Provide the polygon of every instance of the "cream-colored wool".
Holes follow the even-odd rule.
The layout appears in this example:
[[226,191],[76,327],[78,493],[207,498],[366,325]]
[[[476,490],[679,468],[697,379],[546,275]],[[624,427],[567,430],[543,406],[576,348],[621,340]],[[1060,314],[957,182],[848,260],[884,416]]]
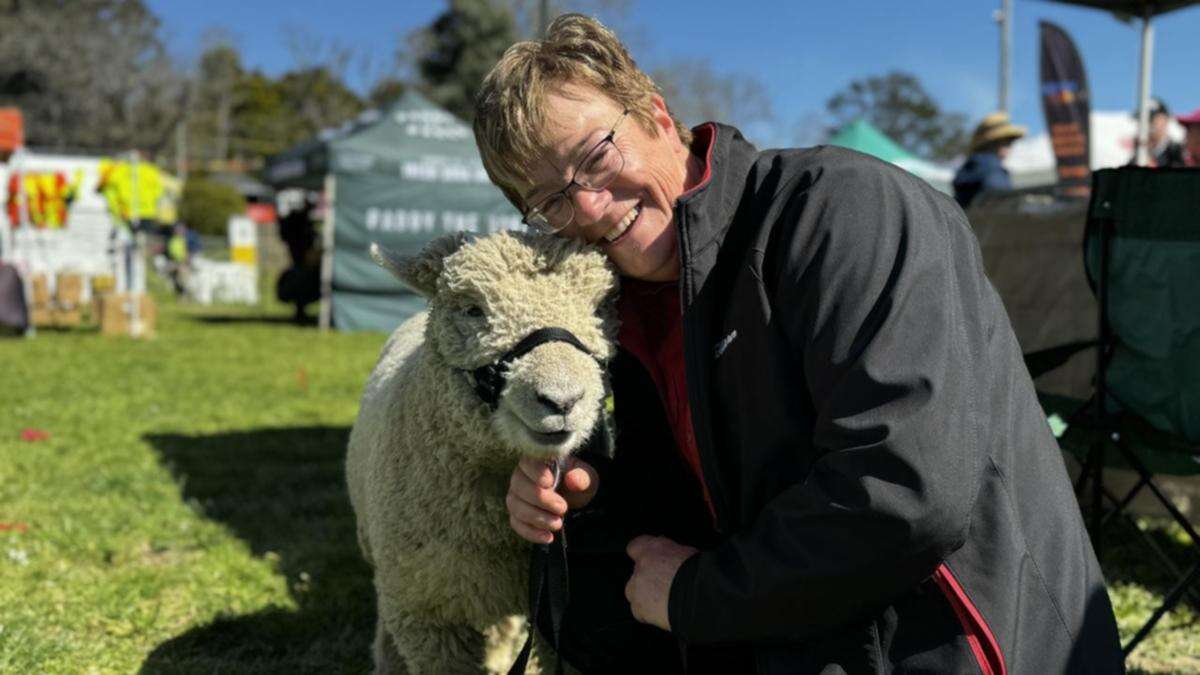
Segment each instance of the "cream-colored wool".
[[[520,233],[500,233],[468,242],[462,237],[442,237],[413,259],[390,259],[376,250],[377,259],[410,286],[430,298],[429,309],[400,326],[386,344],[366,387],[349,443],[347,475],[363,555],[374,568],[378,617],[375,656],[377,672],[412,674],[506,672],[524,639],[529,547],[510,528],[504,500],[511,473],[522,453],[546,458],[564,455],[578,448],[600,422],[606,388],[602,363],[614,355],[617,324],[614,305],[617,278],[603,254],[575,242]],[[465,372],[495,361],[533,330],[557,326],[571,331],[596,358],[558,341],[542,344],[510,365],[497,411],[478,399]]]

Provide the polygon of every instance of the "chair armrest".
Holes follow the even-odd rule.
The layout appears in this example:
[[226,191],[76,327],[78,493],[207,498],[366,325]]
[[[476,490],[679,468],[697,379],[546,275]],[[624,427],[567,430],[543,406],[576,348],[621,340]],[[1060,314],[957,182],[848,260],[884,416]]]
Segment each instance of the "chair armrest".
[[1036,378],[1061,366],[1075,354],[1085,349],[1098,346],[1099,340],[1086,340],[1073,342],[1024,354],[1024,360],[1032,378]]

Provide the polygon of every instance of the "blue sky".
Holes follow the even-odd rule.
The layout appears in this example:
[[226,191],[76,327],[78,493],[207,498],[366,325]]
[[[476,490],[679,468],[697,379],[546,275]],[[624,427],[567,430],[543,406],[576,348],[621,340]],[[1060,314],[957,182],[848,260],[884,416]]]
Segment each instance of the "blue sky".
[[[616,27],[644,68],[679,58],[706,58],[718,72],[753,75],[767,87],[775,111],[771,128],[752,130],[751,137],[764,144],[788,144],[798,137],[797,125],[824,113],[824,101],[853,79],[897,69],[914,72],[944,108],[978,118],[996,106],[999,32],[991,16],[1000,0],[799,0],[764,2],[629,0],[623,13],[599,17]],[[432,20],[446,5],[440,0],[146,0],[161,20],[171,52],[185,62],[198,54],[205,30],[222,27],[234,37],[247,65],[275,75],[295,65],[285,37],[289,30],[355,47],[381,63],[388,62],[407,34]],[[1140,29],[1106,13],[1036,0],[1014,0],[1012,108],[1016,121],[1038,131],[1044,127],[1037,91],[1037,22],[1043,19],[1058,23],[1073,36],[1083,56],[1096,110],[1131,109],[1135,98]],[[1200,108],[1200,5],[1156,19],[1154,91],[1178,112]],[[347,75],[359,89],[366,85],[354,66]]]

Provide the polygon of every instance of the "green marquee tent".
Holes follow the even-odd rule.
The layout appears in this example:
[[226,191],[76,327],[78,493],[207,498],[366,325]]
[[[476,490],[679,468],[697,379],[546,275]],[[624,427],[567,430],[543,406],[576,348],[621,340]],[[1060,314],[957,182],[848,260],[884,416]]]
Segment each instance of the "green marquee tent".
[[370,259],[368,248],[373,241],[401,253],[414,253],[433,237],[452,232],[486,233],[521,227],[520,215],[486,177],[469,126],[412,91],[387,109],[365,113],[358,120],[270,159],[264,178],[278,189],[292,187],[324,191],[332,217],[326,219],[323,236],[321,326],[333,325],[340,330],[391,330],[425,305],[423,299],[409,291]]
[[897,165],[925,180],[942,192],[950,193],[953,174],[950,170],[939,167],[910,153],[865,119],[861,118],[847,124],[828,139],[826,143],[855,150]]

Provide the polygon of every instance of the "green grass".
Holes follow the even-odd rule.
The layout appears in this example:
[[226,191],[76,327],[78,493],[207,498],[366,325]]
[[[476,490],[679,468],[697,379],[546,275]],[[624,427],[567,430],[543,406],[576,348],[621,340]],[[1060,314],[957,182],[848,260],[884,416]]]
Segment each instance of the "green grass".
[[[343,476],[344,447],[362,386],[385,336],[377,334],[323,334],[287,323],[285,307],[265,319],[248,310],[187,308],[161,298],[158,337],[147,341],[107,338],[89,330],[41,331],[35,339],[0,342],[0,522],[27,524],[26,532],[0,530],[0,673],[150,672],[363,672],[368,669],[374,605],[368,570],[359,557]],[[46,429],[51,439],[35,443],[18,440],[21,428]]]
[[[0,673],[330,673],[367,671],[374,618],[370,574],[358,554],[341,461],[361,388],[385,336],[377,334],[326,334],[287,323],[288,308],[269,304],[266,310],[188,307],[161,296],[158,337],[149,341],[103,338],[93,330],[43,331],[33,340],[0,340],[0,523],[25,523],[26,531],[0,530]],[[1135,545],[1136,533],[1110,529],[1104,564],[1124,636],[1128,637],[1166,592],[1168,580]],[[1130,663],[1141,672],[1200,672],[1200,603],[1172,613]],[[1189,560],[1176,532],[1159,528],[1149,534],[1180,563]],[[50,440],[32,443],[18,440],[22,428],[46,429]]]

